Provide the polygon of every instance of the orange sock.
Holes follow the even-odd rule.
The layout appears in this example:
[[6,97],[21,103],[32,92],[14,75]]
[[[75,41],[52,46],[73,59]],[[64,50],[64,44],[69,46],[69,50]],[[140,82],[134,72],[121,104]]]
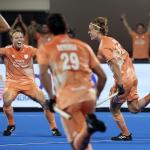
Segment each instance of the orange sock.
[[11,106],[5,107],[4,105],[3,110],[3,111],[7,118],[9,126],[10,125],[15,125],[13,113],[13,108]]

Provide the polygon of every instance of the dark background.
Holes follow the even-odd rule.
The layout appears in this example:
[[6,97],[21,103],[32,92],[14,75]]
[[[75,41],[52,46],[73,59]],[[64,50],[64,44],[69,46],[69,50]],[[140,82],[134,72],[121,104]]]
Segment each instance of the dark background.
[[[135,25],[139,22],[140,22],[144,23],[147,28],[148,21],[149,19],[148,14],[150,11],[150,0],[50,0],[50,12],[55,13],[62,13],[66,18],[70,27],[75,31],[76,37],[90,44],[96,53],[99,43],[96,41],[91,41],[87,32],[88,32],[88,26],[90,22],[90,21],[99,16],[104,16],[108,18],[109,30],[109,35],[112,36],[117,39],[130,54],[132,49],[131,46],[131,41],[130,37],[127,32],[120,19],[120,15],[123,13],[126,13],[129,24],[133,29],[135,29]],[[19,13],[23,15],[23,19],[28,26],[30,21],[33,18],[37,20],[40,23],[44,22],[48,12],[42,11],[28,11],[30,12],[20,11],[16,12],[12,11],[4,11],[6,12],[1,12],[4,17],[8,20],[9,24],[11,25]],[[6,42],[6,40],[3,40],[3,47]]]
[[[41,24],[46,22],[46,17],[47,19],[48,12],[42,11],[1,11],[1,13],[7,21],[9,24],[11,26],[15,20],[18,15],[20,14],[22,15],[22,19],[24,23],[28,26],[29,25],[31,20],[35,19],[37,22]],[[2,35],[1,34],[2,38],[1,45],[4,46],[5,46],[11,43],[9,38],[9,34],[7,33],[1,33]]]
[[129,51],[131,51],[131,40],[125,28],[120,20],[120,16],[122,13],[126,13],[128,21],[131,27],[134,29],[136,24],[140,22],[144,23],[147,28],[148,21],[149,19],[148,14],[150,11],[150,0],[51,0],[50,7],[50,11],[53,12],[58,12],[63,13],[68,21],[69,25],[73,28],[75,28],[76,34],[76,36],[84,41],[88,42],[93,48],[96,51],[98,47],[98,43],[95,41],[91,41],[87,33],[88,31],[88,26],[90,21],[99,16],[104,16],[108,18],[109,30],[109,35],[114,37]]

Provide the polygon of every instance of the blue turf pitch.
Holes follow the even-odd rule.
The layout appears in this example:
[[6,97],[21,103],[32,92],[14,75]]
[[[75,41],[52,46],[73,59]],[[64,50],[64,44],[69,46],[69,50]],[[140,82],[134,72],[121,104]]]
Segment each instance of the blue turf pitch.
[[[2,132],[5,128],[7,126],[7,122],[5,117],[1,111],[0,113],[0,150],[71,150],[70,146],[67,141],[63,129],[61,125],[60,119],[58,114],[55,114],[58,127],[61,131],[63,135],[60,137],[56,137],[52,136],[47,122],[42,112],[15,112],[16,127],[16,131],[15,132],[12,136],[8,137],[4,137],[2,136]],[[98,112],[100,113],[96,113],[98,117],[102,119],[106,123],[107,127],[107,131],[104,133],[97,133],[93,136],[92,141],[93,149],[96,150],[135,150],[133,149],[140,150],[144,150],[144,148],[150,149],[150,129],[149,131],[150,123],[150,113],[146,112],[147,113],[140,113],[136,115],[134,115],[130,113],[123,113],[124,116],[128,126],[133,135],[133,141],[123,142],[115,142],[110,140],[110,137],[118,134],[119,132],[118,128],[117,127],[112,118],[112,116],[110,112]]]

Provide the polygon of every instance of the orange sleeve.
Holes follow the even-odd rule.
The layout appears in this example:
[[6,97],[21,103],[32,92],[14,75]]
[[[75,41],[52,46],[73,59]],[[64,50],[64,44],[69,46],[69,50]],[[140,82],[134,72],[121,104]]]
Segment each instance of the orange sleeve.
[[0,48],[0,54],[5,55],[6,53],[6,48]]
[[48,52],[47,52],[45,47],[43,46],[41,46],[38,51],[37,54],[37,58],[38,64],[42,64],[47,65],[49,64],[49,61]]

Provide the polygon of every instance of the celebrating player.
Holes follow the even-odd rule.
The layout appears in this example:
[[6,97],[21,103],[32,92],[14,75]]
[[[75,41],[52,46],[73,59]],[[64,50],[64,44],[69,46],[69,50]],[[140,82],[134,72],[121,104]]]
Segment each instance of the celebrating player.
[[[146,31],[146,29],[144,24],[142,23],[138,23],[136,26],[136,31],[133,30],[129,25],[126,18],[126,14],[122,14],[121,17],[123,23],[132,39],[132,50],[133,48],[132,53],[133,51],[132,57],[135,63],[136,61],[139,62],[147,62],[150,58],[149,52],[150,38],[150,19],[149,20],[148,26]],[[150,13],[149,12],[149,17],[150,17]]]
[[6,85],[4,90],[3,99],[4,101],[3,110],[8,120],[8,126],[5,131],[4,129],[3,135],[5,136],[9,136],[15,129],[15,123],[13,115],[13,109],[11,105],[12,101],[14,101],[18,94],[22,93],[30,97],[34,100],[38,101],[42,106],[44,110],[45,114],[46,117],[50,125],[51,129],[53,135],[61,135],[56,127],[55,119],[54,118],[54,114],[50,112],[47,106],[46,100],[45,100],[43,92],[41,91],[35,83],[34,79],[33,62],[32,64],[33,58],[37,53],[37,49],[27,45],[24,45],[24,38],[23,33],[19,30],[12,30],[11,35],[12,45],[7,46],[4,48],[0,48],[0,54],[4,56],[5,57],[6,73]]
[[128,107],[130,112],[135,113],[140,112],[142,108],[143,108],[149,104],[150,100],[150,94],[139,100],[139,97],[137,91],[137,83],[138,83],[134,68],[131,60],[126,50],[122,48],[118,41],[111,37],[107,36],[108,29],[107,20],[107,19],[103,17],[99,17],[95,19],[89,24],[89,32],[88,32],[91,38],[91,40],[96,39],[98,39],[100,42],[99,48],[97,56],[101,62],[101,60],[103,60],[108,63],[108,64],[114,75],[115,83],[113,87],[112,87],[110,91],[110,95],[118,91],[118,95],[111,99],[110,107],[110,111],[112,112],[114,119],[116,122],[122,133],[117,136],[110,138],[113,140],[132,140],[132,136],[127,127],[120,109],[123,103],[127,100]]
[[[92,148],[89,143],[91,135],[97,131],[105,132],[105,126],[103,122],[98,120],[94,114],[95,108],[96,92],[91,81],[91,75],[93,70],[98,76],[97,96],[100,94],[105,84],[106,77],[98,61],[91,48],[85,43],[79,40],[70,37],[67,33],[67,26],[65,20],[61,14],[51,14],[48,19],[48,23],[49,29],[52,35],[52,41],[44,45],[40,49],[40,53],[38,57],[38,61],[40,68],[40,74],[41,80],[48,93],[50,98],[51,98],[50,105],[51,110],[53,111],[53,105],[55,101],[59,108],[70,114],[73,119],[69,120],[62,118],[62,120],[68,139],[72,146],[73,150],[91,150]],[[56,91],[56,100],[52,92],[51,83],[51,79],[48,72],[50,66],[54,79],[54,83]]]

